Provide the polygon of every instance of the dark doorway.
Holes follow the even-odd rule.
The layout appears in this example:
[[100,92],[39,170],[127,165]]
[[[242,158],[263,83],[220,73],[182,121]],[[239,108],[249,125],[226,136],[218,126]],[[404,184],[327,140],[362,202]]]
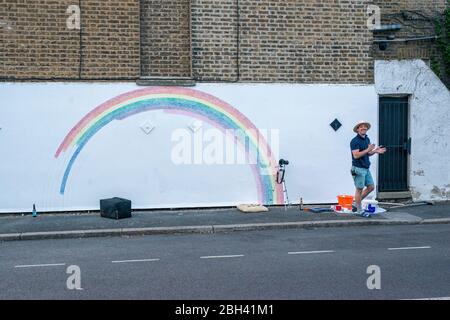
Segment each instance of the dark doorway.
[[383,155],[379,157],[378,184],[378,192],[389,192],[408,191],[408,159],[411,152],[411,140],[409,136],[408,120],[409,118],[408,96],[404,97],[380,97],[379,104],[379,145],[387,147],[387,152]]

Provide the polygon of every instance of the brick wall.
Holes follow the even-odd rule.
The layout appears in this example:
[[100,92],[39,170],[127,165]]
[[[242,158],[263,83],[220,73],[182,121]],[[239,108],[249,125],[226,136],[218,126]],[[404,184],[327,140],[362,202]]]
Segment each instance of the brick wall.
[[[372,81],[372,61],[369,54],[372,35],[366,27],[366,1],[348,0],[239,0],[193,0],[192,20],[193,28],[193,40],[194,74],[198,80],[236,80],[238,75],[237,67],[239,63],[239,80],[254,82],[348,83],[366,83]],[[235,59],[239,53],[239,62]],[[239,37],[239,51],[237,42]]]
[[[55,78],[80,79],[135,79],[140,76],[167,77],[188,77],[192,74],[197,81],[289,82],[304,83],[373,83],[373,59],[430,58],[434,49],[428,42],[391,45],[384,53],[373,45],[373,35],[366,25],[368,17],[366,10],[368,4],[379,4],[385,22],[393,20],[389,15],[402,10],[442,10],[447,0],[198,0],[0,0],[0,33],[2,49],[0,53],[0,77],[4,79]],[[81,38],[79,30],[70,30],[66,28],[67,8],[70,4],[81,4],[82,29]],[[414,30],[404,27],[396,36],[427,34],[432,28]]]
[[139,0],[81,0],[82,20],[82,32],[83,36],[82,41],[83,48],[82,61],[82,77],[87,79],[92,78],[106,78],[110,79],[119,78],[139,78],[140,60],[139,37],[140,32],[139,9]]
[[166,77],[191,77],[191,56],[190,33],[190,0],[141,0],[141,76]]
[[57,77],[66,78],[78,77],[79,69],[79,32],[70,32],[66,26],[66,9],[73,2],[70,0],[54,1],[24,0],[0,0],[0,20],[4,23],[0,31],[1,42],[0,57],[0,77],[15,78],[50,78]]
[[[377,0],[372,2],[379,6],[381,11],[382,24],[390,24],[394,23],[402,25],[402,29],[398,31],[377,33],[375,38],[385,38],[391,34],[397,39],[429,36],[435,34],[434,21],[427,21],[421,14],[431,18],[436,16],[437,13],[441,12],[445,9],[447,0]],[[384,59],[388,60],[397,59],[411,59],[416,58],[423,59],[427,61],[436,55],[436,41],[423,40],[422,41],[400,42],[389,43],[387,49],[384,51],[379,50],[378,45],[372,45],[371,52],[375,59]]]
[[237,0],[192,0],[192,43],[193,65],[193,75],[195,79],[203,81],[233,81],[237,79],[238,75],[238,54],[237,50],[238,46],[237,41],[239,39],[238,30],[238,21]]
[[[62,0],[0,0],[0,19],[4,26],[0,28],[0,39],[3,47],[0,54],[0,77],[4,79],[48,79],[57,78],[78,79],[80,75],[83,79],[104,78],[110,79],[119,78],[137,78],[139,74],[139,0],[88,0],[84,1]],[[80,42],[80,30],[68,30],[66,21],[70,15],[66,13],[68,5],[80,4],[81,10],[82,37]]]
[[267,82],[276,81],[288,82],[349,83],[364,83],[372,81],[371,68],[372,62],[369,55],[369,47],[372,40],[371,35],[366,26],[366,18],[365,13],[367,0],[345,0],[338,1],[330,0],[299,0],[295,1],[277,0],[247,0],[242,2],[241,9],[242,13],[241,72],[241,79],[245,81],[263,81]]

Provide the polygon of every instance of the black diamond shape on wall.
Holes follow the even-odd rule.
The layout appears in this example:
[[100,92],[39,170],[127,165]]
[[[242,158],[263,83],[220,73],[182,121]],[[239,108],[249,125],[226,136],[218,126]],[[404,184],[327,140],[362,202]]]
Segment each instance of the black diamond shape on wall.
[[336,131],[343,125],[336,119],[331,123],[330,122],[330,126]]

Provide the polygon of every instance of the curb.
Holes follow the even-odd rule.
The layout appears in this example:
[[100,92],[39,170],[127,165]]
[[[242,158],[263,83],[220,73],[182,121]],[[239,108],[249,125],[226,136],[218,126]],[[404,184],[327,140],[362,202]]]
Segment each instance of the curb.
[[379,219],[363,220],[336,220],[314,221],[271,223],[235,224],[204,226],[185,226],[163,227],[131,228],[109,229],[76,230],[64,231],[34,232],[0,234],[0,241],[34,240],[55,239],[65,239],[114,236],[133,236],[152,235],[175,234],[206,234],[223,233],[239,231],[274,230],[275,229],[306,229],[328,227],[341,227],[362,226],[385,225],[419,225],[442,224],[450,224],[450,218],[443,218],[441,219],[403,220],[383,220]]
[[425,219],[421,221],[421,224],[449,224],[450,222],[450,218],[440,218],[438,219]]

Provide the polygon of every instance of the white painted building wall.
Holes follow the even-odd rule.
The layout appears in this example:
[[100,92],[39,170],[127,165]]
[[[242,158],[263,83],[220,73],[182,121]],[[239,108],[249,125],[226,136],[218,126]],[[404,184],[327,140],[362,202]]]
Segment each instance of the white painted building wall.
[[414,200],[418,201],[431,200],[450,200],[450,92],[429,67],[421,60],[402,60],[400,61],[375,61],[375,82],[376,90],[379,95],[410,95],[410,132],[412,139],[409,176],[410,189]]
[[[186,115],[173,114],[162,111],[151,111],[137,114],[121,121],[114,121],[99,131],[82,150],[73,166],[63,196],[59,191],[63,174],[69,160],[68,153],[55,158],[57,148],[74,125],[98,105],[120,94],[141,88],[132,83],[1,83],[0,89],[0,212],[30,212],[34,203],[39,211],[99,210],[99,199],[117,196],[130,199],[134,208],[202,207],[235,205],[241,203],[253,203],[258,201],[254,178],[248,165],[206,164],[175,165],[170,157],[176,142],[170,139],[174,131],[181,128],[187,129],[196,119]],[[276,132],[279,138],[279,157],[291,161],[286,168],[286,184],[290,202],[298,203],[301,196],[305,203],[335,203],[338,194],[354,194],[353,184],[349,171],[351,163],[349,142],[354,135],[352,129],[355,123],[362,119],[370,121],[373,126],[369,134],[373,142],[377,142],[377,97],[374,86],[340,85],[230,84],[199,84],[192,89],[210,94],[228,103],[249,118],[258,128]],[[336,133],[329,125],[336,117],[343,125]],[[149,123],[155,127],[148,135],[141,127]],[[205,133],[214,127],[204,121],[201,130]],[[376,155],[373,159],[372,172],[376,178]]]

